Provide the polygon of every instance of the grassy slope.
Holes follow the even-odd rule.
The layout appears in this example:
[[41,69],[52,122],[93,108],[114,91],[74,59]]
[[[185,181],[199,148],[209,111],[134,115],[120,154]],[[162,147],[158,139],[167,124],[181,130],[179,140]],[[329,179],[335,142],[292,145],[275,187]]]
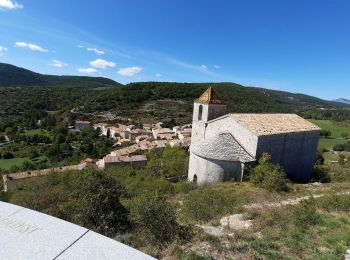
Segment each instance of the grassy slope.
[[320,128],[331,131],[331,137],[334,138],[339,138],[343,137],[340,135],[343,133],[348,133],[349,137],[350,135],[350,124],[347,125],[345,122],[339,123],[340,122],[335,122],[328,120],[318,120],[310,119],[309,121],[319,126]]
[[329,138],[321,138],[319,144],[319,149],[331,149],[334,145],[339,144],[343,144],[347,142],[347,140],[341,139],[336,139],[338,138],[342,138],[341,135],[343,132],[348,133],[350,138],[350,124],[346,122],[341,122],[343,123],[326,120],[318,120],[310,119],[309,121],[315,124],[321,128],[325,130],[327,130],[331,131],[331,137]]
[[8,170],[13,166],[19,166],[23,164],[23,162],[27,161],[31,161],[30,160],[29,158],[14,158],[12,159],[0,159],[0,169],[7,170]]

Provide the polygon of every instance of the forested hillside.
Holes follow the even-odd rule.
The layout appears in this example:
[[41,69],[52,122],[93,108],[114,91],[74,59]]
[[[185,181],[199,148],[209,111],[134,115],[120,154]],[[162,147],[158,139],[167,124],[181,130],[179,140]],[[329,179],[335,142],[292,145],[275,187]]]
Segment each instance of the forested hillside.
[[21,86],[55,86],[78,87],[100,87],[107,86],[111,87],[120,86],[121,84],[107,78],[99,77],[75,76],[63,76],[45,75],[33,72],[29,70],[11,65],[10,64],[0,63],[0,87]]
[[210,86],[214,87],[227,105],[227,112],[236,113],[267,113],[274,112],[297,113],[307,118],[342,120],[350,120],[350,105],[320,99],[310,96],[260,88],[248,87],[233,83],[184,83],[162,82],[145,82],[131,83],[123,86],[109,79],[88,77],[60,76],[49,76],[39,74],[7,64],[0,64],[0,87],[0,109],[0,119],[11,121],[24,113],[30,114],[32,110],[49,111],[61,111],[61,113],[67,113],[73,109],[79,113],[83,113],[87,119],[92,119],[96,113],[109,111],[111,115],[142,121],[174,120],[178,123],[187,123],[191,121],[193,100],[200,96],[203,91]]

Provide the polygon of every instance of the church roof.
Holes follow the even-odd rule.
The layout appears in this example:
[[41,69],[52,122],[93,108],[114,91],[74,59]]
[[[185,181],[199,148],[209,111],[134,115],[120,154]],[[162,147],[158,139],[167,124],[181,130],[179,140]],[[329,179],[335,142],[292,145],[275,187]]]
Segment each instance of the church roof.
[[212,87],[209,87],[199,98],[194,101],[198,103],[213,104],[224,104],[223,100],[220,99],[215,91]]
[[250,130],[258,136],[259,136],[288,133],[295,132],[320,131],[321,129],[317,126],[299,116],[295,114],[230,114],[231,118],[242,125]]
[[203,142],[198,143],[191,146],[191,152],[201,157],[209,159],[221,160],[226,161],[232,161],[247,162],[256,160],[237,142],[237,140],[229,133],[223,132],[225,133],[220,133],[212,137],[203,140]]

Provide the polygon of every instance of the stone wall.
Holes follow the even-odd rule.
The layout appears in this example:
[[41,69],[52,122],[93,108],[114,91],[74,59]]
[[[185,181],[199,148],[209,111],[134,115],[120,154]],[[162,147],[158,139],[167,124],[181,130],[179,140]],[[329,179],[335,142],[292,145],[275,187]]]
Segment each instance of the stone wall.
[[299,132],[266,136],[260,136],[258,141],[257,154],[258,158],[262,153],[266,152],[271,155],[273,162],[280,164],[285,170],[290,178],[294,181],[301,182],[305,182],[309,181],[311,176],[317,154],[317,150],[319,138],[319,131],[313,131],[309,132]]
[[242,176],[242,166],[240,162],[214,160],[203,158],[198,156],[191,152],[190,157],[189,168],[189,172],[188,177],[189,181],[195,181],[195,175],[197,178],[196,182],[200,185],[207,183],[213,183],[226,181],[231,180],[241,180]]

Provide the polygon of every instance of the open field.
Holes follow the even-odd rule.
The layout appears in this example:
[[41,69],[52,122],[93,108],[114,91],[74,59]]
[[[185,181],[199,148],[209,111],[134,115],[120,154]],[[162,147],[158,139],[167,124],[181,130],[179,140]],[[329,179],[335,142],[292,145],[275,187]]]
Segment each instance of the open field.
[[340,139],[324,138],[320,138],[319,145],[319,150],[326,149],[331,149],[337,144],[343,144],[347,142],[348,141],[344,139]]
[[343,144],[347,142],[347,140],[343,139],[342,135],[343,133],[347,133],[350,138],[350,124],[347,122],[336,122],[328,120],[321,120],[309,119],[309,121],[315,124],[324,130],[327,130],[331,131],[331,136],[328,138],[320,138],[319,147],[320,151],[322,149],[332,149],[334,145],[339,144]]
[[31,163],[38,162],[36,163],[48,160],[49,159],[45,156],[40,156],[34,159],[32,159],[32,160],[26,157],[22,158],[3,159],[0,159],[0,170],[4,170],[7,171],[11,169],[11,167],[16,166],[20,167],[25,161],[27,161]]
[[50,137],[52,137],[52,133],[51,135],[50,132],[44,129],[32,129],[34,130],[30,130],[26,131],[26,135],[30,136],[39,135]]
[[325,130],[327,130],[331,131],[331,138],[340,138],[342,137],[342,133],[347,133],[350,138],[350,124],[346,122],[338,122],[327,120],[320,120],[310,119],[309,121],[315,124],[321,128]]
[[12,166],[19,166],[23,164],[23,162],[28,161],[32,161],[28,158],[14,158],[12,159],[1,159],[0,162],[0,169],[6,170],[10,170]]

